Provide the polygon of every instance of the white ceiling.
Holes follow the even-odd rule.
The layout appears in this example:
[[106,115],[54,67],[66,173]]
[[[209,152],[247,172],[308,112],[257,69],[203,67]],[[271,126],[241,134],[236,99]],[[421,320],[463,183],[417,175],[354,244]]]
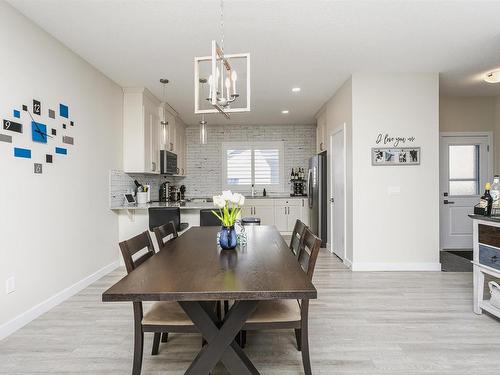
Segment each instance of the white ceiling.
[[[354,1],[348,2],[304,0],[300,1],[225,0],[225,49],[227,53],[251,52],[252,58],[252,113],[232,115],[230,123],[257,124],[302,124],[314,122],[313,116],[320,107],[351,74],[357,72],[441,72],[441,92],[448,95],[474,96],[479,95],[500,95],[500,84],[493,85],[482,82],[481,75],[489,70],[500,67],[500,1]],[[193,58],[210,54],[210,40],[219,38],[219,0],[7,0],[17,9],[122,86],[146,86],[161,98],[160,77],[169,77],[168,100],[187,124],[196,124],[198,120],[194,114]],[[219,115],[208,118],[209,123],[222,123],[226,121]],[[301,86],[301,94],[291,93],[292,86]],[[281,115],[281,109],[290,109],[289,115]]]

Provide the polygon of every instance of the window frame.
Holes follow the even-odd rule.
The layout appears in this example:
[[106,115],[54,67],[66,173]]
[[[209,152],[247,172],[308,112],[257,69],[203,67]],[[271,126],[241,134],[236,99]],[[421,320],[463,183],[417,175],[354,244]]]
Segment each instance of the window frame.
[[[238,142],[223,142],[222,145],[221,155],[222,161],[222,190],[230,190],[238,192],[251,192],[251,184],[255,184],[255,149],[277,149],[279,154],[278,159],[279,165],[278,169],[279,175],[279,184],[264,184],[254,185],[256,189],[265,189],[269,192],[283,192],[285,184],[284,178],[285,164],[284,154],[285,148],[283,141],[259,141],[255,142],[243,141]],[[248,185],[231,185],[227,183],[227,149],[251,149],[251,183]]]

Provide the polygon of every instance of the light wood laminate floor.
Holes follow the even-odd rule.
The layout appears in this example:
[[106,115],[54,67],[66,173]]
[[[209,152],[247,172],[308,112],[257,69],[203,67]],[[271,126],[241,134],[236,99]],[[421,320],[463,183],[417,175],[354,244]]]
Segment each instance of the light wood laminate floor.
[[[411,272],[373,273],[367,272],[351,273],[335,257],[322,249],[317,265],[314,281],[320,298],[312,302],[310,312],[310,340],[313,374],[444,374],[496,373],[500,367],[500,322],[488,315],[477,316],[472,311],[472,273]],[[130,303],[100,303],[101,293],[125,274],[123,269],[118,269],[23,328],[0,343],[0,375],[58,374],[130,374],[132,361],[132,307]],[[246,351],[262,374],[286,375],[303,373],[300,354],[295,348],[293,331],[249,333]],[[152,334],[146,335],[143,374],[183,374],[199,349],[200,339],[199,335],[171,334],[169,342],[161,345],[159,356],[150,356]],[[225,369],[219,364],[214,374],[226,374]]]

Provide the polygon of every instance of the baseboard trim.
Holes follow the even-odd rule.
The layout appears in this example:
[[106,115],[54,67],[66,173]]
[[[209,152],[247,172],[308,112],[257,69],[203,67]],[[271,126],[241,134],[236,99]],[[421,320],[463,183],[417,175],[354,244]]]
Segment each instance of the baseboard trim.
[[377,263],[369,263],[353,262],[352,265],[352,270],[355,271],[441,271],[441,263]]
[[117,268],[120,264],[118,260],[116,260],[92,274],[72,285],[50,297],[46,300],[36,305],[0,326],[0,340],[5,338],[43,314],[84,289],[94,282]]
[[346,258],[346,259],[343,260],[343,262],[348,268],[352,269],[352,261]]

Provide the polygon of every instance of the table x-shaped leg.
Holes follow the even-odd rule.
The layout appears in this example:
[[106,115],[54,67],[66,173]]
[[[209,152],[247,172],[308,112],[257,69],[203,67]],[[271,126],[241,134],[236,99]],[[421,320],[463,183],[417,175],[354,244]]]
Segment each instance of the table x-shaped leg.
[[179,301],[180,305],[193,322],[208,343],[199,353],[185,373],[187,375],[206,375],[210,373],[220,359],[231,374],[244,375],[258,375],[259,373],[252,363],[234,339],[245,323],[248,317],[256,308],[258,301],[238,301],[233,305],[220,328],[217,325],[217,318],[211,307],[203,302]]

